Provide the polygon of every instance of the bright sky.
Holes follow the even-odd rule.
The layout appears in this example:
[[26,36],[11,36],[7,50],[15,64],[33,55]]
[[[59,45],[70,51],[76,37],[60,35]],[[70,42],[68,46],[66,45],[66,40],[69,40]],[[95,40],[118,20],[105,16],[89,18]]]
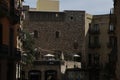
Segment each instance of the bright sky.
[[[113,0],[60,0],[60,11],[69,10],[84,10],[88,13],[93,14],[106,14],[110,12],[110,8],[114,7],[113,6]],[[26,5],[30,5],[30,7],[34,7],[32,8],[36,7],[36,1],[38,0],[25,0],[24,4]]]

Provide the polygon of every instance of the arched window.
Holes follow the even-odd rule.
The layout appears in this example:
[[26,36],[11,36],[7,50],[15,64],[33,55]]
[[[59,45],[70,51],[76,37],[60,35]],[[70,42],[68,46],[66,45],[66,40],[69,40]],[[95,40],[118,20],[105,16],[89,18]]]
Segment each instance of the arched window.
[[78,45],[79,46],[77,41],[75,40],[73,44],[74,49],[78,49]]
[[38,31],[36,30],[34,30],[34,38],[38,38]]

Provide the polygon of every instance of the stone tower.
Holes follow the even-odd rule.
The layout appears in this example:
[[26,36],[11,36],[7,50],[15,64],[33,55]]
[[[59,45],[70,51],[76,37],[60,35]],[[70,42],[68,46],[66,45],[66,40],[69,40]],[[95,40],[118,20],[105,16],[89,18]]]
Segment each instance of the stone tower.
[[59,0],[37,0],[37,10],[42,11],[54,11],[58,12],[59,10]]

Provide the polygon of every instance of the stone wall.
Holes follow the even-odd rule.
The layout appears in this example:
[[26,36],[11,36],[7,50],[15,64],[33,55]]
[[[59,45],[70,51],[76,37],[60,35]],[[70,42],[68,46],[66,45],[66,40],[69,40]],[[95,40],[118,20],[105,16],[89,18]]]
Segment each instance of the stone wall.
[[[26,12],[26,20],[24,22],[24,30],[25,30],[31,33],[35,31],[34,30],[38,31],[38,38],[35,38],[35,43],[37,48],[52,51],[60,51],[67,54],[68,55],[64,57],[68,57],[73,56],[73,54],[81,53],[80,54],[80,55],[85,54],[84,52],[85,36],[85,11],[73,11],[55,12],[47,12],[33,11],[30,11]],[[59,36],[57,39],[56,35],[56,32],[58,32]],[[44,52],[47,53],[51,53],[49,52]],[[43,52],[42,50],[39,51]],[[75,47],[76,44],[76,49]]]

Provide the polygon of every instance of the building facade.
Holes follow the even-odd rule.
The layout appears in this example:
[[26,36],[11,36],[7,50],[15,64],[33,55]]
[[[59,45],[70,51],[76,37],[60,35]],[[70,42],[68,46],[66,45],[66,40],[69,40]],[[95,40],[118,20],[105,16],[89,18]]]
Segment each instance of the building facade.
[[[35,47],[39,49],[40,51],[44,53],[46,51],[47,53],[47,51],[51,53],[60,53],[62,52],[66,54],[67,56],[71,56],[70,58],[70,60],[73,54],[78,54],[82,56],[84,56],[85,50],[85,35],[86,35],[85,31],[87,29],[88,31],[88,25],[91,21],[92,16],[87,16],[89,15],[84,12],[86,11],[74,11],[56,12],[47,12],[33,11],[30,11],[26,12],[26,20],[24,22],[24,30],[28,31],[30,33],[34,33],[33,37],[35,38]],[[88,21],[85,21],[85,19],[88,19]],[[67,58],[66,56],[65,58]],[[86,26],[86,29],[85,28]]]
[[[107,14],[105,15],[94,15],[93,18],[92,22],[89,26],[91,27],[89,27],[89,31],[88,35],[89,33],[88,44],[88,61],[87,65],[89,70],[89,79],[92,80],[96,79],[100,80],[113,79],[115,75],[115,71],[116,57],[116,51],[117,43],[117,39],[114,32],[115,31],[114,28],[112,21],[111,22],[112,15]],[[95,74],[92,74],[93,73]]]
[[119,55],[120,51],[119,49],[120,47],[120,30],[119,32],[120,28],[120,1],[118,0],[114,0],[114,19],[113,19],[115,22],[115,26],[114,24],[115,28],[115,32],[117,37],[118,44],[117,42],[118,46],[117,44],[117,58],[116,71],[116,75],[117,79],[115,80],[120,80],[120,68],[119,70],[120,64],[120,58],[119,60],[120,54]]
[[17,49],[17,35],[18,31],[17,31],[19,27],[20,19],[20,10],[21,8],[19,4],[23,2],[21,0],[17,0],[20,2],[16,2],[13,0],[1,0],[0,3],[0,80],[16,80],[16,64],[20,59],[21,52]]
[[[63,60],[63,56],[62,58],[61,56],[63,52],[65,62],[66,61],[72,61],[73,63],[70,64],[74,64],[74,60],[79,61],[77,62],[81,63],[81,67],[85,67],[86,58],[85,51],[85,45],[86,41],[85,41],[89,27],[89,23],[90,23],[92,19],[92,15],[88,14],[84,11],[71,11],[57,12],[33,11],[29,11],[29,7],[27,6],[23,8],[26,9],[25,14],[26,19],[25,20],[23,24],[24,25],[24,29],[25,31],[30,33],[33,37],[35,42],[35,48],[37,48],[40,53],[38,60],[43,60],[44,55],[49,53],[55,55],[55,59],[59,60]],[[72,56],[76,54],[80,56],[80,57],[76,59]],[[69,68],[69,65],[66,64],[66,68],[68,66]],[[72,68],[75,67],[74,65]]]
[[37,5],[36,10],[41,11],[54,11],[58,12],[59,10],[59,0],[37,0]]
[[[96,80],[96,79],[100,80],[113,79],[115,75],[115,63],[117,58],[116,57],[117,42],[116,37],[114,31],[115,30],[114,26],[111,25],[115,24],[112,22],[112,13],[108,14],[98,15],[92,15],[88,14],[84,11],[71,11],[57,12],[34,11],[30,11],[28,6],[25,6],[27,7],[23,7],[26,9],[25,14],[26,14],[26,18],[23,25],[24,25],[24,30],[30,33],[33,37],[35,41],[35,48],[37,48],[40,53],[38,61],[39,60],[41,60],[44,55],[50,53],[50,54],[54,54],[56,57],[56,59],[63,60],[63,58],[61,56],[62,52],[64,55],[64,59],[66,64],[66,68],[63,66],[60,68],[64,68],[67,69],[68,67],[66,60],[67,61],[73,61],[78,62],[77,61],[81,63],[81,66],[78,68],[85,69],[85,71],[87,71],[88,75],[87,73],[88,77],[87,80]],[[75,58],[72,56],[76,54],[80,56],[80,57],[75,59]],[[72,67],[71,68],[77,67],[73,65],[75,64],[74,63],[69,64],[74,66]],[[61,69],[61,73],[63,70],[64,69]],[[112,70],[111,71],[111,72],[108,71]]]

